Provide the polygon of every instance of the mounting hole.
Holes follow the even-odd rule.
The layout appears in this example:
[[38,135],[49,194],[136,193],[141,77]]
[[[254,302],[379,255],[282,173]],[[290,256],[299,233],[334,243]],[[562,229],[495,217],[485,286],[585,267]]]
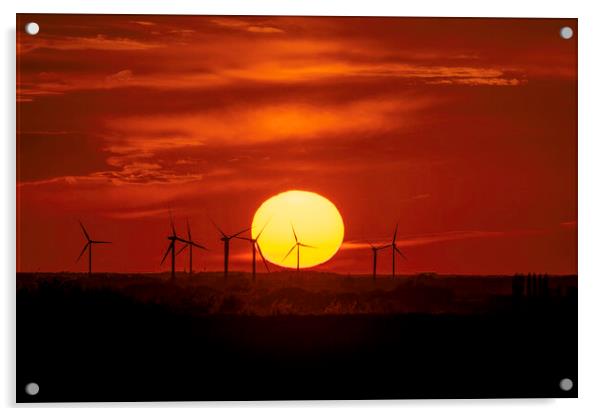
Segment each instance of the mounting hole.
[[561,380],[559,384],[561,390],[565,391],[569,392],[568,391],[572,390],[573,386],[573,382],[572,380],[568,378],[565,378]]
[[29,383],[25,386],[25,391],[28,395],[33,396],[37,395],[40,389],[38,384],[33,382]]
[[562,38],[567,40],[572,38],[573,36],[573,30],[571,27],[567,26],[560,28],[560,35]]
[[38,34],[40,29],[39,25],[37,23],[33,22],[30,22],[25,25],[25,32],[28,34],[33,36]]

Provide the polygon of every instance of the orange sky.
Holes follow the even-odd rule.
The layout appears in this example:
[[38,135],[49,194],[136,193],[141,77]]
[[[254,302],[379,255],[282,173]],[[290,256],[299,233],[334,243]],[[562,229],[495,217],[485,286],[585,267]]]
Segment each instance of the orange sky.
[[[345,245],[332,260],[316,269],[348,273],[371,273],[371,253],[365,243],[386,241],[399,220],[399,245],[410,260],[399,265],[401,272],[428,271],[477,274],[526,272],[577,273],[577,40],[561,40],[558,29],[568,24],[577,30],[576,19],[482,19],[235,17],[202,16],[18,15],[18,29],[31,20],[40,23],[41,33],[33,37],[17,31],[18,238],[17,271],[81,271],[86,263],[73,264],[84,242],[76,220],[82,219],[94,238],[112,240],[116,244],[95,249],[94,270],[127,272],[167,270],[158,266],[167,243],[169,205],[181,230],[189,216],[195,239],[212,250],[195,259],[196,270],[222,270],[221,244],[208,216],[232,233],[249,226],[257,207],[268,197],[289,189],[311,190],[327,197],[339,208],[346,226]],[[250,270],[248,242],[232,243],[231,269]],[[379,272],[390,273],[390,253],[379,255]],[[187,262],[182,256],[177,267],[181,270]]]

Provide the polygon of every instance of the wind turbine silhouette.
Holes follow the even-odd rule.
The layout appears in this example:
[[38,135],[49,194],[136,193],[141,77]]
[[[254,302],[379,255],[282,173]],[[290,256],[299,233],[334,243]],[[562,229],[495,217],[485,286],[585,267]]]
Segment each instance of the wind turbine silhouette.
[[79,221],[80,226],[87,241],[82,250],[76,261],[76,264],[88,249],[88,273],[90,277],[92,273],[92,246],[95,244],[108,244],[112,242],[106,241],[92,240],[89,235],[81,221]]
[[252,255],[252,278],[254,282],[256,279],[256,252],[258,251],[261,257],[265,267],[268,272],[270,271],[268,264],[262,252],[258,241],[261,235],[267,226],[269,222],[268,220],[255,239],[246,237],[242,237],[238,236],[236,238],[243,240],[249,241],[251,243]]
[[299,242],[298,238],[293,225],[291,224],[292,229],[295,241],[295,243],[284,257],[282,261],[286,260],[286,259],[296,247],[297,249],[297,272],[301,271],[300,270],[300,249],[301,247],[310,248],[316,248],[316,247],[304,244],[304,243]]
[[373,279],[376,279],[377,259],[377,255],[379,250],[389,247],[387,246],[383,246],[379,247],[374,245],[371,242],[370,245],[373,255]]
[[398,225],[397,223],[395,229],[391,244],[385,246],[381,248],[385,248],[390,247],[392,248],[392,277],[395,278],[395,258],[396,253],[400,255],[404,260],[407,260],[406,256],[399,250],[396,244],[396,238],[398,229]]
[[224,278],[228,278],[229,251],[230,247],[230,240],[251,229],[250,227],[231,235],[227,235],[212,219],[210,219],[213,224],[217,229],[222,236],[220,239],[224,244]]
[[189,274],[192,275],[193,271],[193,246],[203,250],[208,251],[208,250],[205,246],[195,243],[192,239],[190,225],[188,218],[186,222],[187,226],[187,234],[188,240],[187,244],[180,249],[176,254],[176,256],[178,255],[187,248],[189,248]]
[[[162,259],[160,264],[162,265],[170,252],[171,254],[171,278],[175,279],[176,275],[175,268],[175,256],[176,258],[175,245],[176,241],[183,242],[181,243],[188,244],[193,242],[185,240],[178,236],[175,227],[172,216],[170,211],[170,222],[171,234],[167,238],[170,242],[166,251]],[[193,243],[195,245],[197,243]]]

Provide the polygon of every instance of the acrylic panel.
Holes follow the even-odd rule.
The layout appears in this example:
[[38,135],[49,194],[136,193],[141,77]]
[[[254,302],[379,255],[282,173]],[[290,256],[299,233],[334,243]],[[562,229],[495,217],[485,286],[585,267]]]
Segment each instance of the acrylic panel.
[[17,16],[17,361],[17,402],[492,398],[577,397],[577,19],[564,19],[21,14]]

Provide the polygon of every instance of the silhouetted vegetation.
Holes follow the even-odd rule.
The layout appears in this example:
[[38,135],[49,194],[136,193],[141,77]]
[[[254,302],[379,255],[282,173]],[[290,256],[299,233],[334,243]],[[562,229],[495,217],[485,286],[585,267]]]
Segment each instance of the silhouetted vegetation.
[[547,302],[529,308],[517,307],[518,278],[426,275],[372,280],[371,276],[347,277],[326,274],[293,272],[258,275],[254,285],[250,275],[232,273],[226,283],[221,273],[211,274],[180,275],[172,282],[169,275],[131,275],[19,274],[17,278],[18,385],[34,380],[41,385],[40,394],[31,398],[18,390],[18,401],[127,400],[318,399],[485,397],[576,397],[577,388],[565,393],[558,388],[559,379],[567,377],[577,380],[576,276],[550,277],[536,287],[547,287]]

